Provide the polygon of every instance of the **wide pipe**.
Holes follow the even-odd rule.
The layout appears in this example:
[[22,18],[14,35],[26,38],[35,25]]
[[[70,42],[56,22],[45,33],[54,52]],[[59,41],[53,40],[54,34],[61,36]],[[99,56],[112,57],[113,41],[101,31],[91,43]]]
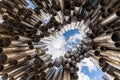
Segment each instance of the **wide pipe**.
[[110,47],[113,48],[111,47],[116,48],[120,48],[120,42],[115,42],[111,43],[102,43],[94,44],[100,46]]
[[40,58],[41,62],[42,63],[46,62],[51,59],[52,55],[48,55],[42,58]]
[[70,72],[66,70],[64,70],[63,76],[64,74],[63,79],[64,80],[70,80]]
[[24,42],[27,41],[32,41],[32,39],[30,38],[18,35],[17,35],[13,38],[16,40]]
[[0,53],[8,53],[12,52],[21,51],[29,50],[29,47],[10,47],[12,48],[9,47],[7,48],[0,48]]
[[60,72],[61,70],[60,66],[58,69],[57,68],[52,78],[52,80],[57,80]]
[[48,61],[47,61],[44,63],[43,64],[41,67],[42,70],[44,70],[49,67],[50,67],[50,63],[51,64],[53,60],[52,59]]
[[44,44],[41,44],[37,45],[29,45],[29,48],[32,49],[43,48],[44,48],[48,45]]
[[120,62],[117,61],[106,57],[102,58],[100,58],[99,61],[101,63],[107,63],[113,66],[114,67],[118,68],[119,70],[120,66],[119,68],[120,64]]
[[70,11],[67,9],[65,9],[64,14],[64,18],[66,22],[70,19]]
[[113,21],[119,18],[120,18],[120,9],[117,10],[112,14],[104,20],[100,22],[100,25],[103,27],[107,25]]
[[46,77],[48,74],[49,73],[54,69],[52,68],[47,68],[43,71],[42,71],[40,76],[42,77],[40,78],[46,78]]
[[35,52],[35,48],[34,50],[30,50],[21,52],[12,53],[8,53],[0,54],[0,63],[4,64],[5,63],[11,61],[12,59],[16,60],[21,58],[26,57],[29,55],[32,55],[30,56],[35,55],[36,55]]
[[63,75],[62,77],[63,74],[63,70],[64,71],[62,66],[61,65],[61,69],[58,76],[58,80],[62,80],[63,79]]
[[97,50],[93,53],[97,56],[100,55],[107,56],[116,57],[120,58],[120,53],[119,55],[120,52],[118,51],[109,50],[103,51],[97,51]]
[[0,47],[8,47],[11,43],[11,39],[9,38],[1,38],[0,41]]
[[55,67],[53,70],[49,72],[46,76],[46,79],[49,80],[52,78],[56,71]]
[[17,64],[17,66],[26,62],[31,59],[28,55],[27,57],[24,57],[18,60],[16,60],[15,65],[8,63],[10,64],[3,64],[5,65],[1,64],[0,65],[0,71],[1,71],[5,70],[3,71],[8,70],[15,67]]
[[63,57],[61,55],[60,57],[55,59],[54,64],[54,66],[59,67],[61,66],[59,65],[61,65],[63,61]]
[[105,35],[101,35],[93,39],[93,42],[96,43],[108,43],[119,42],[120,40],[120,32],[118,31],[116,32],[115,32]]
[[59,15],[61,23],[63,24],[63,22],[64,18],[63,13],[60,8],[61,7],[56,7],[56,13]]
[[[15,75],[18,76],[19,74],[19,73],[23,71],[24,73],[24,70],[28,68],[33,65],[33,60],[32,60],[30,61],[28,62],[30,63],[25,63],[27,64],[23,66],[13,70],[13,71],[8,72],[4,72],[2,78],[4,79],[5,77],[5,79],[9,77],[10,76],[14,76]],[[18,74],[18,75],[17,75],[17,74]]]

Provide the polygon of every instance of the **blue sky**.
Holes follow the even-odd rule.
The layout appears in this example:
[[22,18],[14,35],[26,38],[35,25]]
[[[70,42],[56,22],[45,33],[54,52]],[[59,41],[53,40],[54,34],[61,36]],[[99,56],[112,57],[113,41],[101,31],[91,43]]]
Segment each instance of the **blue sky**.
[[35,7],[34,3],[33,5],[32,2],[30,0],[26,0],[29,4],[28,8],[30,8],[34,9]]
[[[92,72],[90,72],[88,66],[83,66],[81,70],[81,72],[88,76],[91,80],[103,80],[102,77],[104,75],[103,72],[96,67],[96,70],[92,70]],[[67,32],[66,32],[63,34],[66,40],[67,41],[68,41],[70,37],[75,35],[76,34],[80,34],[78,30],[79,29],[74,29],[76,30],[71,30]],[[77,41],[73,43],[73,46],[78,43]],[[78,41],[80,41],[79,39]],[[76,37],[76,39],[77,39],[77,38]],[[84,80],[84,79],[83,78],[83,80]]]
[[70,30],[64,33],[63,36],[64,36],[66,41],[68,42],[65,46],[65,48],[68,48],[68,44],[69,45],[75,46],[80,40],[79,39],[75,39],[75,42],[71,41],[67,41],[72,37],[70,36],[74,36],[75,34],[79,34],[79,33],[78,29],[73,29],[75,30]]
[[73,29],[75,30],[70,30],[63,34],[64,35],[66,40],[67,40],[71,37],[69,36],[72,36],[77,33],[79,33],[78,29]]
[[102,76],[104,76],[103,72],[97,68],[97,70],[95,71],[89,72],[89,68],[87,66],[83,66],[85,67],[82,67],[82,72],[91,78],[91,80],[102,80]]

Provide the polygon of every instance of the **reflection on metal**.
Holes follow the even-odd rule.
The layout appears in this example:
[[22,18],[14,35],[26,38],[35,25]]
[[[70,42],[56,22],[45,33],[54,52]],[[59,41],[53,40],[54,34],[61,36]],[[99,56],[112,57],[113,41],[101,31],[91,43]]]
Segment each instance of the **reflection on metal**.
[[[0,3],[0,74],[3,80],[78,80],[79,75],[77,75],[77,71],[80,71],[76,64],[85,58],[90,58],[96,66],[104,72],[106,76],[112,80],[120,80],[120,8],[120,0],[41,0],[43,1],[37,0],[30,0],[36,6],[35,9],[27,8],[28,5],[27,0],[2,0]],[[52,59],[52,55],[46,53],[45,50],[47,46],[52,40],[49,36],[55,37],[59,35],[63,35],[67,31],[77,29],[83,33],[81,42],[74,47],[76,48],[73,52],[72,49],[67,51],[64,56],[60,56],[56,59]]]

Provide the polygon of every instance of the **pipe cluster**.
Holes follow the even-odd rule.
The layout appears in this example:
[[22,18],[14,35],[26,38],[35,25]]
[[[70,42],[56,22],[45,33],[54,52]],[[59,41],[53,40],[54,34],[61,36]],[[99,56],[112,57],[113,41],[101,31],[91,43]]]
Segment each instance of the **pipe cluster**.
[[[94,64],[98,67],[108,76],[113,78],[113,80],[120,80],[120,24],[120,0],[29,0],[35,5],[35,9],[26,7],[30,4],[25,0],[2,0],[0,3],[0,18],[3,22],[0,25],[0,74],[3,80],[77,80],[79,76],[76,72],[80,70],[77,65],[82,59],[87,58],[91,58]],[[64,35],[62,34],[69,30],[73,30],[78,29],[82,33],[83,33],[81,42],[79,43],[79,47],[76,47],[76,51],[68,50],[64,56],[61,56],[55,59],[52,59],[52,55],[46,53],[45,51],[46,43],[40,43],[41,40],[46,37],[53,36]]]

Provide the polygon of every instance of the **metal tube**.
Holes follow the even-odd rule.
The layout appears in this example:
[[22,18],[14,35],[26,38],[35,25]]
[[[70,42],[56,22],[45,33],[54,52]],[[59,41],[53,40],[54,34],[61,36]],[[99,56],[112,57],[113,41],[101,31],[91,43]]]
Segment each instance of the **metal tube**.
[[58,69],[57,68],[54,74],[54,75],[51,80],[57,80],[60,72],[61,70],[60,66]]
[[76,15],[78,15],[80,10],[81,5],[80,7],[81,4],[80,3],[76,3],[75,7],[75,11],[74,9]]
[[27,47],[28,45],[29,44],[18,41],[11,41],[11,45],[10,43],[9,47],[14,47],[12,46],[17,47]]
[[0,48],[0,53],[8,53],[12,52],[21,51],[29,50],[29,47],[13,47],[9,48]]
[[119,54],[119,52],[115,51],[117,52],[114,56],[114,52],[113,54],[114,50],[113,52],[110,53],[108,50],[108,52],[106,51],[102,52],[104,51],[101,52],[96,50],[95,53],[94,51],[95,56],[100,56],[109,57],[107,58],[112,59],[119,62],[120,61],[119,56],[118,52]]
[[110,62],[107,62],[107,63],[115,68],[120,70],[120,66]]
[[70,64],[68,63],[64,65],[65,69],[68,70],[69,70],[70,66]]
[[22,41],[23,42],[28,41],[32,41],[32,39],[30,38],[18,35],[16,35],[15,38],[15,40]]
[[0,38],[12,38],[12,36],[4,34],[0,34]]
[[47,61],[44,63],[43,64],[41,67],[42,70],[47,69],[45,68],[49,67],[53,60],[52,59],[48,61]]
[[20,80],[29,80],[33,77],[35,76],[35,72],[29,72],[31,73],[27,73],[21,74],[24,76],[20,77]]
[[41,56],[36,56],[37,58],[36,59],[38,64],[39,61],[39,65],[40,64],[44,63],[50,60],[52,56],[48,54],[45,54]]
[[[13,59],[19,59],[23,57],[25,57],[29,55],[32,55],[30,56],[35,55],[36,55],[35,52],[35,48],[34,50],[30,50],[16,53],[12,53],[0,54],[0,63],[4,64],[5,63],[11,61]],[[20,48],[19,47],[19,49],[20,49]]]
[[117,10],[112,14],[104,20],[100,22],[100,25],[103,27],[115,20],[119,18],[120,17],[119,13],[120,15],[120,10],[119,9]]
[[66,22],[70,19],[70,11],[67,9],[65,9],[64,14],[64,18]]
[[54,17],[56,21],[60,23],[60,17],[56,14],[58,13],[54,13]]
[[118,77],[120,77],[120,73],[119,70],[117,71],[112,72]]
[[63,57],[61,55],[60,57],[55,59],[54,64],[54,66],[59,67],[61,66],[59,65],[61,65],[63,61]]
[[100,55],[109,56],[116,57],[120,58],[120,56],[119,51],[116,51],[109,50],[105,51],[95,51],[94,55],[95,54],[98,55],[96,54]]
[[7,32],[6,28],[2,25],[0,23],[0,29],[1,27],[0,32]]
[[59,0],[62,12],[64,9],[64,0]]
[[106,57],[103,58],[100,58],[99,61],[105,62],[105,60],[108,64],[113,66],[117,68],[118,70],[120,67],[119,68],[120,62],[117,61]]
[[42,45],[38,44],[40,45],[29,45],[29,48],[32,49],[43,48],[45,48],[47,45],[46,44]]
[[111,47],[116,47],[114,42],[112,43],[99,43],[94,45],[102,46]]
[[52,55],[48,55],[43,58],[40,58],[42,62],[43,63],[51,59]]
[[82,29],[80,30],[86,33],[92,33],[89,27],[90,23],[91,23],[89,18],[84,22],[86,23],[82,24],[80,29]]
[[[16,66],[16,63],[15,65],[11,64],[3,64],[5,65],[0,65],[0,71],[7,70]],[[17,61],[17,65],[27,62],[29,59],[30,61],[30,57],[24,57],[18,60]]]
[[[3,80],[5,77],[5,79],[9,77],[7,76],[14,76],[14,75],[19,76],[18,72],[19,73],[31,66],[33,64],[33,60],[32,60],[30,61],[28,62],[30,63],[25,63],[27,64],[14,70],[10,72],[4,72],[2,78],[3,76]],[[18,75],[17,75],[17,74],[18,74]]]
[[56,9],[56,12],[60,18],[61,23],[63,24],[63,20],[64,20],[63,14],[58,6]]
[[63,80],[70,80],[70,75],[69,71],[65,70],[64,69],[64,73]]
[[10,38],[1,38],[0,41],[0,47],[6,47],[10,45],[11,43],[11,42]]
[[48,74],[54,69],[52,68],[46,68],[43,72],[42,71],[40,76],[43,78],[45,78],[47,75]]
[[63,78],[63,68],[64,67],[60,66],[61,70],[60,69],[59,75],[57,80],[62,80]]
[[114,32],[110,34],[106,35],[101,35],[93,39],[93,42],[98,43],[104,43],[109,42],[107,43],[119,42],[120,40],[120,32],[118,31],[119,32]]
[[55,67],[53,70],[49,72],[46,76],[46,80],[50,80],[52,78],[56,71]]

